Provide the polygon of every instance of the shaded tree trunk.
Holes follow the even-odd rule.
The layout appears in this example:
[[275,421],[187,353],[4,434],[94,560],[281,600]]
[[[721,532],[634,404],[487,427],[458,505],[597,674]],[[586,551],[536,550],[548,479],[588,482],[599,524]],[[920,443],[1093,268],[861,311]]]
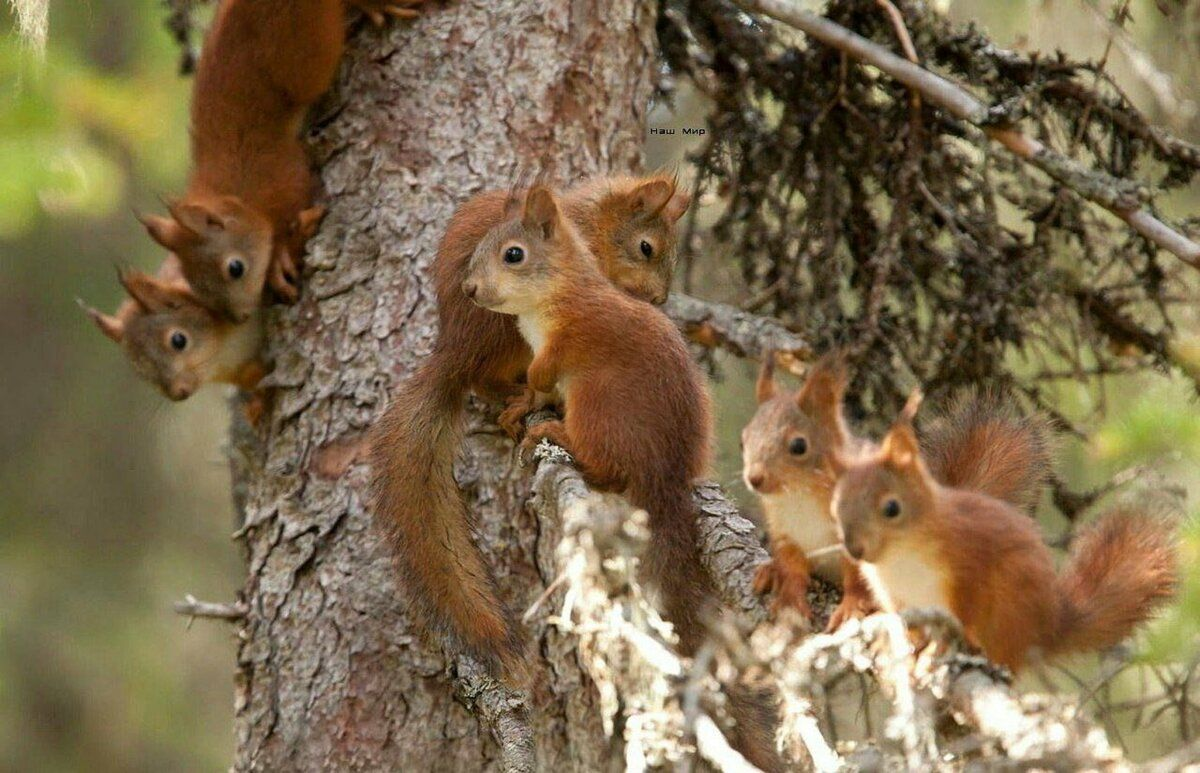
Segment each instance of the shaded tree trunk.
[[[278,393],[260,432],[235,441],[235,485],[243,502],[248,571],[244,593],[249,612],[241,632],[236,703],[236,768],[265,770],[469,770],[498,767],[498,748],[485,727],[454,697],[451,666],[412,631],[403,589],[397,589],[390,561],[372,529],[362,437],[396,386],[430,349],[436,333],[432,285],[426,273],[454,206],[480,190],[510,186],[518,170],[544,162],[561,183],[589,173],[638,168],[652,72],[653,5],[632,0],[482,3],[457,0],[430,5],[417,23],[380,32],[358,23],[337,88],[318,116],[313,140],[330,212],[311,243],[302,301],[278,314],[270,330]],[[529,482],[514,463],[510,445],[480,409],[473,410],[460,479],[479,521],[482,544],[509,603],[521,610],[543,591],[556,542],[523,507]],[[530,629],[548,666],[538,669],[532,702],[537,763],[546,770],[597,769],[608,756],[594,701],[569,645],[550,630]]]

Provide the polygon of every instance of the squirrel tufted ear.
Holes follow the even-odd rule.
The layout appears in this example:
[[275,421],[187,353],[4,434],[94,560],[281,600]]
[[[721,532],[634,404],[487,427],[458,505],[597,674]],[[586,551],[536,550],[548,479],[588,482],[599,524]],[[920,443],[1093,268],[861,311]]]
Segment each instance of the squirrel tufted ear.
[[776,353],[773,349],[764,354],[756,384],[756,399],[758,404],[762,404],[776,396],[777,390],[774,374],[776,359]]
[[171,251],[175,251],[196,238],[196,234],[184,226],[173,217],[165,217],[157,215],[143,215],[138,217],[152,239],[161,246]]
[[656,215],[666,207],[671,198],[674,191],[674,185],[663,179],[654,179],[643,183],[634,190],[632,196],[635,211],[647,217]]
[[920,455],[920,449],[915,430],[911,422],[902,417],[886,435],[881,445],[881,453],[893,466],[904,468],[911,467],[917,463]]
[[141,272],[130,269],[123,269],[118,272],[118,279],[128,294],[142,310],[148,313],[156,313],[180,308],[192,301],[190,293],[177,287],[169,285]]
[[797,402],[802,411],[813,417],[824,417],[836,420],[845,393],[847,378],[844,362],[838,354],[831,354],[824,357],[812,366],[797,396]]
[[122,342],[124,335],[124,323],[116,317],[104,314],[96,309],[85,304],[82,300],[77,298],[76,302],[105,336],[118,344]]
[[923,393],[919,387],[912,390],[899,416],[899,421],[906,422],[911,425],[914,424],[916,415],[923,401]]
[[226,217],[215,208],[203,203],[182,201],[173,203],[168,207],[173,218],[186,229],[197,235],[202,235],[226,230]]
[[559,224],[559,213],[558,206],[550,190],[542,186],[536,186],[529,191],[526,198],[522,222],[526,228],[538,231],[545,238],[551,238],[555,233]]
[[684,214],[688,209],[691,204],[692,199],[691,195],[688,191],[681,189],[677,189],[673,194],[664,207],[661,214],[664,219],[670,224],[676,223]]

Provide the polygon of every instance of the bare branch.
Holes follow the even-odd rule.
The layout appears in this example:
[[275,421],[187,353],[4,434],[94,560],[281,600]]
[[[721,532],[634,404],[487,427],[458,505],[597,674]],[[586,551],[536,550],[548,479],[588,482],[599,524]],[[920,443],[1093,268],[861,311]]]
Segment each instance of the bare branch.
[[760,358],[768,351],[773,350],[790,353],[802,360],[811,360],[814,354],[810,343],[788,329],[776,320],[750,313],[726,304],[698,299],[687,295],[673,293],[663,309],[691,340],[710,348],[723,348],[738,356]]
[[183,601],[174,602],[174,611],[178,614],[193,618],[197,617],[235,621],[243,619],[248,614],[248,607],[246,603],[241,601],[233,603],[220,603],[199,601],[189,593]]
[[528,695],[510,688],[492,678],[481,664],[468,657],[458,657],[455,662],[456,676],[454,683],[456,696],[489,727],[501,750],[502,770],[506,773],[532,773],[537,770],[533,733],[528,711]]
[[994,123],[989,108],[965,90],[942,77],[904,59],[832,21],[805,10],[791,0],[735,0],[746,10],[763,13],[884,72],[910,88],[918,91],[929,101],[953,115],[974,125],[1024,161],[1033,165],[1061,184],[1119,217],[1144,237],[1200,270],[1200,245],[1172,228],[1140,205],[1146,194],[1140,184],[1087,169],[1072,159],[1062,155],[1035,139],[1010,126]]

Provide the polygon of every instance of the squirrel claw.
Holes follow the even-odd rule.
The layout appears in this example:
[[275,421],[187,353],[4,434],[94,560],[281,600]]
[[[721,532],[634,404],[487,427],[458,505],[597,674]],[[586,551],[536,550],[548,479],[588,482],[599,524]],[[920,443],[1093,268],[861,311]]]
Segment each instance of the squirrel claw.
[[850,619],[862,618],[874,611],[870,600],[850,595],[844,595],[841,602],[831,615],[825,629],[826,632],[833,632]]
[[531,390],[524,390],[521,394],[511,397],[507,402],[507,406],[499,415],[497,423],[514,442],[518,441],[525,433],[524,418],[537,407],[534,405],[535,395]]
[[368,0],[361,0],[356,4],[373,25],[378,28],[386,24],[388,17],[396,19],[409,20],[420,16],[420,12],[410,7],[424,2],[424,0],[396,0],[392,2],[372,2]]
[[777,616],[783,609],[794,609],[809,621],[815,617],[807,600],[807,578],[785,570],[776,560],[772,559],[760,566],[755,575],[753,583],[753,590],[757,595],[774,594],[769,607],[773,616]]

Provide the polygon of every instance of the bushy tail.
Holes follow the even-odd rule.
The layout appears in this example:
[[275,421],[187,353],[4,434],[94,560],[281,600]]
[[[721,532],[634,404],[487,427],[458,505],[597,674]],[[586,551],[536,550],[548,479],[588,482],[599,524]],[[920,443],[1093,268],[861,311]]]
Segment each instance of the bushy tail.
[[[703,644],[707,635],[706,618],[717,611],[716,588],[700,557],[699,532],[697,526],[698,513],[690,487],[643,485],[634,483],[628,492],[631,503],[648,512],[651,537],[642,559],[643,577],[661,596],[660,607],[679,637],[681,654],[693,657]],[[739,686],[731,687],[729,708],[736,725],[730,739],[734,747],[761,771],[781,771],[785,769],[774,749],[774,738],[778,717],[772,694]]]
[[1177,582],[1177,541],[1175,525],[1165,516],[1127,508],[1117,508],[1107,513],[1076,537],[1069,560],[1058,580],[1062,607],[1055,637],[1047,648],[1050,654],[1087,651],[1110,647],[1127,638],[1136,626],[1148,620],[1174,593]]
[[660,605],[666,619],[672,623],[679,638],[681,653],[691,656],[703,643],[708,630],[704,619],[715,611],[715,589],[700,559],[697,523],[697,509],[688,487],[642,487],[634,483],[628,492],[631,503],[649,513],[650,541],[641,560],[643,578],[661,596]]
[[452,471],[462,440],[462,414],[468,384],[460,369],[435,353],[400,390],[372,433],[372,453],[375,522],[393,551],[402,581],[422,625],[454,650],[466,652],[485,664],[494,675],[521,680],[525,670],[525,649],[518,625],[498,597],[495,581],[474,541],[469,517]]
[[946,409],[924,428],[922,443],[931,472],[939,482],[950,487],[980,492],[1028,511],[1035,509],[1052,472],[1053,436],[1049,421],[1040,414],[1025,414],[1011,397],[970,389],[958,394]]

